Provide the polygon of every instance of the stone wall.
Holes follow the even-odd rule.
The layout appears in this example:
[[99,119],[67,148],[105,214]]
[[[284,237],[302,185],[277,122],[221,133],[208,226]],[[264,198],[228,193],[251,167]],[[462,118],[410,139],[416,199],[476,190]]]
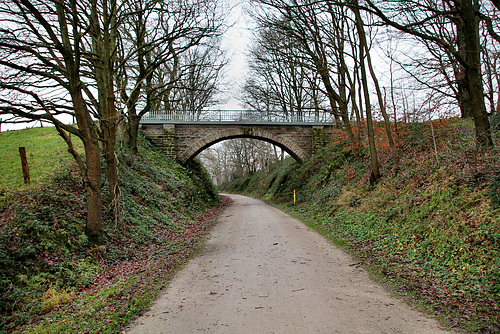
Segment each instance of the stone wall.
[[142,124],[140,129],[157,145],[163,149],[168,156],[175,157],[183,163],[192,158],[208,147],[220,141],[235,138],[253,138],[270,142],[281,147],[297,160],[302,161],[328,142],[332,131],[330,126],[292,125],[249,125],[227,124],[166,124],[162,125],[154,124]]

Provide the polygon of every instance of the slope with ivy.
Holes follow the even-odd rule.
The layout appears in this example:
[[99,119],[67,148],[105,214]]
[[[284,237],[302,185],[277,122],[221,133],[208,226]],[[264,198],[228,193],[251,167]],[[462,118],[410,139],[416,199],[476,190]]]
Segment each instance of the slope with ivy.
[[[135,155],[123,148],[119,151],[120,171],[120,204],[113,209],[120,211],[119,219],[114,221],[110,212],[104,212],[106,243],[101,246],[90,245],[84,232],[85,220],[85,197],[76,166],[67,160],[52,165],[60,165],[54,172],[29,186],[18,190],[5,189],[0,196],[0,333],[13,331],[49,333],[56,332],[118,332],[145,309],[167,283],[172,273],[200,248],[205,234],[214,223],[223,204],[202,167],[196,161],[187,167],[180,166],[142,138],[139,153]],[[29,130],[23,136],[30,136]],[[109,210],[109,202],[104,205]]]
[[[224,191],[247,193],[272,201],[308,223],[323,234],[352,252],[380,278],[390,283],[400,294],[413,300],[452,327],[458,327],[474,332],[500,332],[500,153],[498,149],[480,153],[474,146],[472,126],[465,120],[437,120],[432,123],[398,125],[398,143],[402,164],[396,169],[391,164],[390,153],[381,133],[378,138],[380,159],[383,167],[383,180],[372,186],[369,182],[370,164],[367,152],[352,150],[338,140],[301,165],[289,159],[273,166],[270,171],[261,171],[253,175],[244,177],[224,186]],[[292,205],[295,190],[297,203]]]

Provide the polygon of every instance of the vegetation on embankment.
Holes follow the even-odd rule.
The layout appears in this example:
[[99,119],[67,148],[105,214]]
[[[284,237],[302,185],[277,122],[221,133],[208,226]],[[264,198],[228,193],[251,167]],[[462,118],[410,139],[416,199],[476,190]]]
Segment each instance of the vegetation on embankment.
[[[352,252],[379,277],[385,277],[399,293],[412,298],[449,325],[475,332],[500,332],[500,154],[498,149],[488,152],[477,152],[474,147],[472,129],[466,120],[442,120],[431,123],[399,125],[399,149],[401,153],[401,166],[396,170],[391,167],[390,152],[379,144],[380,159],[384,167],[382,180],[373,186],[369,184],[370,164],[367,152],[357,153],[341,144],[326,148],[301,165],[290,159],[272,166],[269,171],[261,171],[224,186],[224,191],[252,194],[273,202],[305,221],[323,234]],[[297,197],[297,204],[293,205],[294,189]]]
[[[62,332],[66,333],[119,332],[136,316],[145,310],[176,269],[199,249],[208,230],[212,225],[223,205],[202,167],[195,162],[188,168],[181,167],[142,139],[139,154],[135,155],[124,149],[119,152],[121,193],[120,204],[121,220],[113,221],[109,212],[104,212],[106,244],[99,246],[90,244],[85,234],[85,200],[81,182],[77,169],[70,160],[60,165],[52,175],[19,190],[4,190],[0,196],[0,333],[13,331],[47,333]],[[57,163],[44,161],[54,168]],[[20,137],[31,136],[31,130]]]

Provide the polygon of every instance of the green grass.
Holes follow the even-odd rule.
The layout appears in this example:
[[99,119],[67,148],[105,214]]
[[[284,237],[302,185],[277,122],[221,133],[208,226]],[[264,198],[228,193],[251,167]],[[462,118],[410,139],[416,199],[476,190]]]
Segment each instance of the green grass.
[[[19,147],[25,147],[30,172],[31,184],[37,184],[53,171],[58,166],[72,158],[67,151],[67,145],[57,133],[54,127],[46,127],[21,130],[0,132],[0,189],[18,189],[25,186],[23,177],[19,152]],[[75,145],[77,149],[83,151],[83,146],[77,138],[73,136]]]

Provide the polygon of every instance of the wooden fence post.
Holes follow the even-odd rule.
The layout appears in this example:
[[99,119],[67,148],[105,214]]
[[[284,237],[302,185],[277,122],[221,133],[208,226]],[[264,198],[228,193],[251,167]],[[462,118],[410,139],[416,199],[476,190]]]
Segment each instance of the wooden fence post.
[[25,147],[19,147],[19,151],[21,159],[23,175],[25,184],[29,184],[30,182],[30,178],[29,169],[26,156],[26,152]]

